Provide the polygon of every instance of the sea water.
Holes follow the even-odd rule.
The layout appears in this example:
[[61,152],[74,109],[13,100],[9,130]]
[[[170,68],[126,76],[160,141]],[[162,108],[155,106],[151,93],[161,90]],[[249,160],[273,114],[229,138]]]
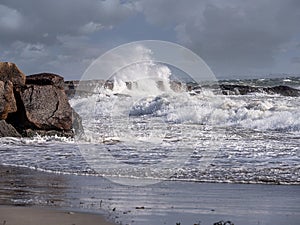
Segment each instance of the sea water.
[[[145,179],[155,182],[162,180],[179,180],[201,182],[260,183],[285,184],[300,184],[300,146],[300,104],[299,97],[253,93],[246,95],[222,95],[216,86],[206,86],[197,94],[184,90],[172,91],[171,84],[172,71],[165,65],[147,64],[137,65],[133,68],[126,68],[114,76],[114,88],[110,90],[100,86],[93,90],[94,94],[87,96],[76,96],[69,102],[82,118],[84,134],[75,138],[46,137],[22,138],[0,138],[0,164],[33,168],[47,172],[97,176],[103,176],[112,180],[120,178],[133,180],[124,183],[135,185]],[[257,86],[265,86],[288,85],[298,89],[300,78],[277,78],[275,79],[238,80],[221,81],[217,84],[227,83]],[[146,73],[139,79],[134,81],[129,89],[125,81],[132,78],[135,73]]]
[[[202,85],[201,91],[187,91],[183,82],[182,89],[172,90],[171,85],[174,74],[164,65],[155,65],[151,63],[121,71],[112,78],[115,87],[111,90],[100,86],[92,90],[93,94],[86,96],[75,95],[69,102],[82,118],[84,132],[74,138],[50,137],[36,136],[32,138],[0,138],[0,164],[17,168],[17,172],[4,172],[1,176],[1,201],[9,204],[58,206],[85,209],[92,211],[104,210],[108,213],[112,213],[114,219],[125,224],[175,224],[179,222],[186,224],[202,223],[211,224],[220,220],[230,220],[244,224],[281,224],[286,221],[296,225],[299,218],[299,200],[295,197],[299,192],[300,176],[300,110],[299,97],[253,93],[245,95],[232,95],[224,96],[218,87],[219,84],[246,85],[264,87],[287,85],[294,88],[300,88],[300,78],[287,78],[220,81],[211,85]],[[146,76],[136,80],[132,74],[146,72]],[[133,79],[132,86],[127,86],[128,79]],[[272,184],[284,184],[276,187]]]

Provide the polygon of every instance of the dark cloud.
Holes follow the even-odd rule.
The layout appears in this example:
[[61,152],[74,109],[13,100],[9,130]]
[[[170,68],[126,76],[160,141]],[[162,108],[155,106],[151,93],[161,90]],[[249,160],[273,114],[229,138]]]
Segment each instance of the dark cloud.
[[2,0],[0,6],[0,11],[6,11],[5,15],[0,15],[0,18],[6,21],[10,20],[12,24],[8,24],[11,32],[4,32],[1,36],[1,41],[22,41],[34,43],[37,42],[49,44],[55,42],[60,35],[86,35],[102,29],[110,29],[132,13],[132,10],[129,5],[121,4],[116,0],[105,1],[93,0],[55,0],[51,1],[45,0],[28,0],[24,1],[14,0]]
[[[101,47],[98,42],[96,45],[90,37],[95,33],[107,32],[131,16],[135,13],[133,9],[129,3],[122,3],[117,0],[102,1],[100,0],[55,0],[51,1],[45,0],[28,0],[24,1],[14,0],[0,0],[0,28],[1,32],[0,39],[0,55],[2,61],[13,61],[18,63],[26,72],[30,73],[48,70],[53,72],[64,73],[79,76],[90,61],[100,54]],[[105,45],[105,42],[101,43]]]
[[[79,77],[90,62],[110,48],[126,42],[144,39],[162,39],[168,41],[175,41],[186,46],[201,56],[217,74],[242,74],[275,71],[279,65],[285,67],[279,69],[290,73],[292,67],[288,63],[294,62],[291,58],[300,53],[297,45],[300,41],[300,31],[299,27],[300,15],[300,0],[254,0],[250,1],[236,0],[189,0],[185,1],[163,0],[43,0],[0,0],[0,56],[2,61],[13,61],[17,63],[28,73],[47,71],[60,73],[70,78]],[[284,62],[278,63],[278,59],[285,59]]]
[[218,0],[198,1],[194,0],[186,1],[176,4],[171,0],[160,1],[156,0],[152,1],[143,0],[138,3],[139,9],[144,12],[149,22],[154,23],[160,26],[164,26],[166,22],[175,22],[178,40],[185,45],[193,50],[206,60],[219,74],[226,73],[245,73],[273,66],[276,55],[279,54],[281,46],[292,40],[295,34],[299,34],[300,9],[299,5],[299,1],[293,0],[281,1],[283,0],[255,0],[251,1],[231,0],[222,1]]

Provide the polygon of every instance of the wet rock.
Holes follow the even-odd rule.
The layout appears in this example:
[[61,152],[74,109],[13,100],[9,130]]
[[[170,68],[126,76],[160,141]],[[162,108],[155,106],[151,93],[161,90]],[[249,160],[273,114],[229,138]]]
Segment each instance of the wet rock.
[[9,81],[11,81],[16,88],[25,85],[26,76],[25,75],[14,63],[6,62],[0,62],[0,80],[4,82]]
[[240,85],[222,84],[220,86],[221,91],[222,90],[223,95],[244,95],[255,92],[262,92],[259,88],[255,87]]
[[72,110],[72,126],[74,134],[78,137],[76,138],[81,138],[84,133],[84,129],[82,125],[82,120],[78,113],[73,109]]
[[0,118],[1,120],[6,119],[9,113],[12,113],[17,111],[17,107],[16,102],[14,95],[13,89],[13,85],[11,81],[5,81],[7,82],[0,81]]
[[288,86],[281,85],[279,86],[272,87],[266,88],[265,87],[265,91],[271,94],[279,94],[284,96],[299,97],[300,95],[300,90],[292,88]]
[[223,84],[221,84],[220,87],[221,90],[224,95],[245,95],[251,93],[258,93],[275,94],[279,94],[283,96],[299,97],[300,95],[300,90],[292,88],[288,86],[282,86],[284,85],[272,87],[255,87],[243,85]]
[[21,136],[12,125],[8,124],[5,120],[0,120],[0,137],[21,137]]
[[67,137],[73,137],[74,135],[73,131],[63,131],[51,130],[47,130],[27,129],[23,131],[23,136],[30,137],[34,137],[38,135],[41,136],[50,136]]

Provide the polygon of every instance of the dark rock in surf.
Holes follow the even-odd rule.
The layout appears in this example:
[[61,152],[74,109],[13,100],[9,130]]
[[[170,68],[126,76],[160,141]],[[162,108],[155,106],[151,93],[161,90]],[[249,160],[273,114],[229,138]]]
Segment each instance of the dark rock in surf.
[[41,136],[50,136],[67,137],[73,137],[74,135],[73,131],[72,130],[66,131],[48,130],[27,129],[23,131],[23,136],[30,137],[34,137],[38,135]]
[[240,85],[226,84],[221,84],[220,87],[221,90],[224,95],[245,95],[251,93],[258,93],[275,94],[279,94],[283,96],[299,97],[300,95],[300,90],[292,88],[288,86],[284,86],[266,87],[256,87]]
[[0,137],[21,137],[21,136],[12,125],[8,124],[5,120],[0,120]]
[[299,97],[300,95],[300,90],[292,88],[288,86],[281,85],[279,86],[272,87],[266,88],[264,88],[265,91],[270,94],[279,94],[284,96]]
[[261,92],[259,88],[255,87],[240,85],[222,84],[220,86],[221,91],[222,90],[223,95],[244,95],[255,92]]
[[72,110],[72,127],[75,134],[79,139],[83,134],[84,136],[84,129],[82,125],[82,120],[79,114],[73,109]]
[[12,113],[17,111],[17,107],[15,97],[14,98],[13,86],[12,82],[8,80],[7,82],[0,81],[0,118],[1,120],[6,119],[9,113]]

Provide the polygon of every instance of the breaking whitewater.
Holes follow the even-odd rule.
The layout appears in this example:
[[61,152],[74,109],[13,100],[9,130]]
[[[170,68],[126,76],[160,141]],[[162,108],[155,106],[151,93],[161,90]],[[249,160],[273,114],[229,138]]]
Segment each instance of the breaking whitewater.
[[[0,138],[1,154],[0,164],[31,168],[48,172],[105,177],[119,183],[131,185],[141,185],[154,183],[163,180],[179,180],[201,182],[260,183],[275,184],[300,184],[300,119],[300,103],[299,99],[300,77],[288,78],[217,81],[213,83],[193,84],[192,80],[187,80],[182,74],[171,69],[166,65],[143,64],[123,69],[108,81],[113,85],[98,85],[89,88],[89,93],[77,92],[70,100],[70,104],[82,118],[84,131],[74,139],[54,137],[37,137],[29,139]],[[147,74],[129,82],[132,72]]]

